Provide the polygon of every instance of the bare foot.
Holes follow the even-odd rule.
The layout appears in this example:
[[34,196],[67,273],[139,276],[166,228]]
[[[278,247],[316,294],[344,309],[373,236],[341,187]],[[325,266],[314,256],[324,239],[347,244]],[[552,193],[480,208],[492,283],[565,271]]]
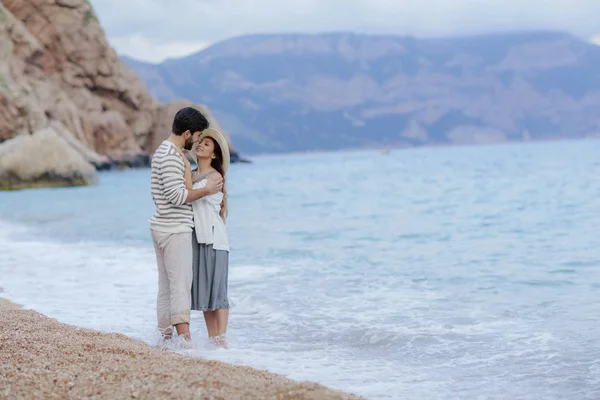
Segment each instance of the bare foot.
[[228,348],[228,347],[225,335],[224,334],[217,337],[216,338],[215,342],[216,346],[226,349]]
[[187,334],[178,335],[179,340],[177,345],[184,349],[191,349],[195,348],[195,342],[193,342],[190,333],[185,333]]
[[186,333],[184,334],[178,335],[187,341],[192,341],[191,335],[190,333]]

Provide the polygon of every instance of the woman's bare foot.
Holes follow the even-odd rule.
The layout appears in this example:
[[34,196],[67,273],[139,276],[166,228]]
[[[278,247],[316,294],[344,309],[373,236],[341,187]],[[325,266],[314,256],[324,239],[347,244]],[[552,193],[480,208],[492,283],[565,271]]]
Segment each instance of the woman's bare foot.
[[223,334],[221,335],[216,337],[216,341],[215,342],[216,346],[221,347],[227,349],[228,347],[226,339],[225,334]]

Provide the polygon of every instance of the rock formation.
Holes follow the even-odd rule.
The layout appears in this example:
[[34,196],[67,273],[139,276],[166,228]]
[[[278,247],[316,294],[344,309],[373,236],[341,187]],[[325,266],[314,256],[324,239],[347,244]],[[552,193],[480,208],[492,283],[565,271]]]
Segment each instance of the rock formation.
[[96,183],[96,170],[86,159],[51,127],[40,129],[32,135],[20,135],[4,142],[0,148],[0,189],[7,190],[29,187],[60,186],[78,186]]
[[[115,166],[143,166],[148,164],[149,155],[169,132],[173,115],[182,104],[160,104],[150,96],[145,86],[130,68],[121,62],[115,51],[109,46],[93,9],[87,0],[0,0],[0,142],[20,136],[31,135],[36,132],[53,132],[54,142],[71,147],[99,169]],[[10,148],[28,141],[21,139],[10,143]]]

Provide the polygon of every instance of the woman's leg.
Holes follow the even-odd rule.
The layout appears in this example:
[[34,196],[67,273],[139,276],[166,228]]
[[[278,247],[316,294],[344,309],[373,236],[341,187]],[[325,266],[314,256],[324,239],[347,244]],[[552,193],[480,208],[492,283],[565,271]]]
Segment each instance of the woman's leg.
[[214,311],[205,311],[204,313],[204,317],[207,328],[209,338],[214,338],[218,336],[218,328],[217,323],[216,312]]
[[216,316],[217,332],[218,335],[222,335],[226,333],[228,322],[229,309],[219,309],[215,311]]
[[227,348],[226,335],[229,313],[228,290],[228,278],[229,252],[221,250],[215,252],[216,276],[214,291],[216,295],[215,303],[222,307],[215,311],[218,335],[219,339],[219,346]]
[[219,346],[227,348],[226,338],[226,334],[228,322],[229,309],[219,309],[215,311],[216,316],[217,334],[219,338]]

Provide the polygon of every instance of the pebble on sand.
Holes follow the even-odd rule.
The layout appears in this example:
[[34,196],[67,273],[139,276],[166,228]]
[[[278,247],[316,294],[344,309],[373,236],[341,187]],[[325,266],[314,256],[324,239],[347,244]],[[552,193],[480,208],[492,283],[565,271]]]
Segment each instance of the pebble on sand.
[[108,399],[278,399],[356,399],[360,397],[331,390],[319,384],[304,382],[294,382],[282,376],[248,367],[231,365],[220,362],[188,357],[150,346],[121,334],[107,334],[63,324],[34,311],[23,309],[5,300],[0,299],[0,399],[79,399],[83,398]]

